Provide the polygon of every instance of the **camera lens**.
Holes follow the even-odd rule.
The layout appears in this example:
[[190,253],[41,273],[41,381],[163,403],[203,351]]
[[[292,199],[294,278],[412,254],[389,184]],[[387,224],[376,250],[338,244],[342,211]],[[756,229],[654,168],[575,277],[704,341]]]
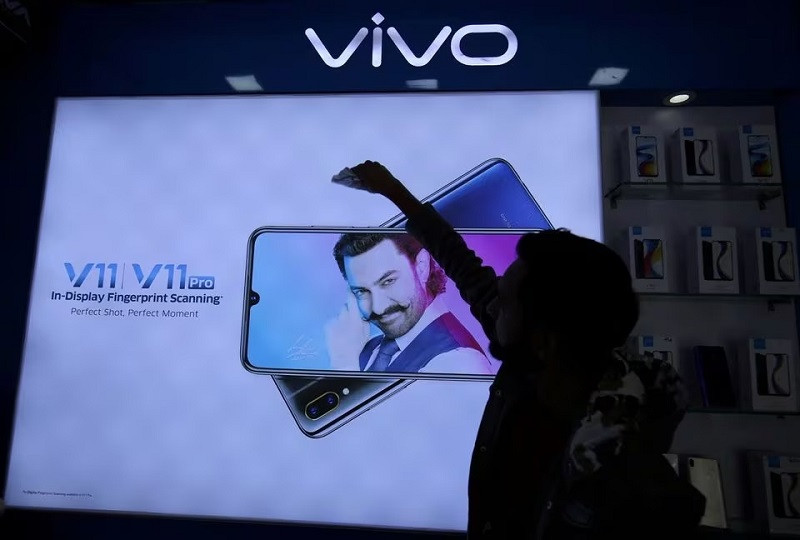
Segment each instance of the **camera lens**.
[[255,305],[256,304],[260,301],[260,297],[258,293],[251,291],[249,295],[249,301],[251,305]]
[[305,410],[306,416],[310,419],[315,420],[325,415],[337,407],[339,403],[339,396],[334,392],[326,392],[326,393],[316,398],[307,404]]

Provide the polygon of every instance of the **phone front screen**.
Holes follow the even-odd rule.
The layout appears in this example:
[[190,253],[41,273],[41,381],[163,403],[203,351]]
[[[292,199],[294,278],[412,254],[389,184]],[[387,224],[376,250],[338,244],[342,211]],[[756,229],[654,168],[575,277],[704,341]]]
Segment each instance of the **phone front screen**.
[[[408,234],[394,230],[310,230],[262,229],[253,234],[250,244],[249,286],[247,291],[243,343],[243,361],[249,369],[276,374],[329,374],[333,372],[364,375],[413,376],[424,378],[489,378],[496,372],[498,364],[488,353],[488,339],[453,283],[424,249]],[[522,233],[503,231],[463,233],[466,244],[500,276],[515,258],[515,247]]]

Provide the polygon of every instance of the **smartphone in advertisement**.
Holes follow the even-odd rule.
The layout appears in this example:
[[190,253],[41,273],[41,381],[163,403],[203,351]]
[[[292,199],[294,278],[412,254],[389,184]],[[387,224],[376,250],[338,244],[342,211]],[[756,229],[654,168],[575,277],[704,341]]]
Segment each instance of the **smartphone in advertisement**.
[[[264,227],[250,235],[246,299],[241,351],[244,368],[257,373],[291,375],[333,375],[458,380],[491,380],[497,368],[487,352],[488,340],[454,284],[423,247],[409,234],[393,228],[362,228]],[[515,246],[525,231],[504,229],[460,231],[465,243],[488,265],[501,275],[516,257]]]
[[748,155],[751,175],[754,177],[771,177],[773,174],[771,147],[770,145],[770,137],[762,135],[748,135]]
[[704,139],[691,139],[683,141],[686,161],[687,174],[693,176],[713,176],[715,173],[715,165],[713,151],[713,141]]
[[[511,165],[505,160],[494,158],[480,164],[422,200],[431,204],[455,227],[474,228],[492,228],[551,229],[552,225]],[[414,381],[410,379],[382,378],[352,378],[336,376],[315,377],[272,375],[274,381],[302,433],[313,438],[326,436],[377,405]],[[400,213],[380,226],[403,227],[406,218]],[[328,392],[335,392],[332,398]]]
[[708,281],[733,281],[734,269],[732,242],[728,241],[710,241],[704,240],[702,243],[702,262],[704,279]]
[[657,139],[653,136],[636,136],[635,142],[636,146],[637,172],[638,176],[643,177],[659,177],[659,161],[657,149]]
[[764,272],[766,281],[780,282],[784,281],[789,282],[795,280],[795,275],[793,246],[792,242],[786,241],[762,241],[762,249]]
[[634,239],[635,265],[635,271],[637,279],[664,279],[663,242],[659,239]]

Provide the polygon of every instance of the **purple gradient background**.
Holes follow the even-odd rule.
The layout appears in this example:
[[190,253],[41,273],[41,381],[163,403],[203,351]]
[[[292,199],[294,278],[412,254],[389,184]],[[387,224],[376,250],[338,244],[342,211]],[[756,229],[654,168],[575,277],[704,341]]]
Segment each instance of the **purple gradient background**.
[[[286,232],[265,230],[256,237],[253,250],[252,277],[252,289],[260,295],[260,302],[251,308],[248,341],[248,360],[257,368],[281,370],[331,370],[325,345],[323,327],[326,322],[338,315],[350,293],[331,252],[339,236],[339,232]],[[464,233],[466,244],[501,276],[516,257],[515,248],[521,233]],[[488,355],[488,339],[462,299],[454,283],[448,279],[446,292],[442,296],[447,306],[472,334]],[[289,359],[285,352],[300,339],[309,355],[301,359]],[[380,334],[379,330],[373,326],[373,335]],[[492,360],[493,369],[497,369],[497,362]]]

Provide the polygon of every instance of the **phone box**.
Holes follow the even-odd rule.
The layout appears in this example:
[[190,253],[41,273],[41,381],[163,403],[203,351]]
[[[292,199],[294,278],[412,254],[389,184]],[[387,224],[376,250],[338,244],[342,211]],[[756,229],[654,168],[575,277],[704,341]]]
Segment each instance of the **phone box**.
[[760,294],[779,295],[795,295],[800,294],[800,284],[797,271],[797,250],[795,228],[767,227],[758,227],[756,231],[756,243],[758,274],[758,290]]
[[636,353],[642,356],[651,354],[653,358],[667,362],[677,371],[678,369],[678,362],[677,345],[672,337],[664,336],[642,335],[636,337]]
[[752,489],[753,503],[757,519],[764,529],[768,530],[770,534],[800,534],[800,456],[788,456],[764,452],[751,452],[747,454]]
[[793,412],[798,410],[797,389],[797,381],[791,340],[783,339],[768,339],[759,337],[749,339],[746,346],[747,369],[743,381],[743,391],[753,410],[762,411]]
[[707,498],[705,512],[700,521],[701,526],[711,527],[723,529],[727,528],[727,518],[719,462],[715,459],[692,456],[686,456],[686,466],[690,483]]
[[741,125],[738,130],[740,167],[733,167],[733,170],[739,170],[741,175],[740,181],[744,183],[763,183],[768,184],[781,183],[781,179],[776,131],[774,126],[766,125]]
[[664,293],[669,292],[669,278],[667,270],[667,244],[663,228],[655,227],[631,226],[628,232],[628,240],[629,262],[634,290],[638,292],[649,292]]
[[667,182],[665,152],[663,136],[658,135],[651,129],[645,126],[631,125],[624,131],[624,145],[623,168],[626,181],[633,183],[663,183]]
[[732,227],[702,226],[695,229],[695,240],[693,248],[689,249],[691,262],[687,266],[690,275],[688,281],[691,292],[703,294],[738,294],[740,290],[736,229]]
[[716,133],[713,129],[707,128],[681,127],[673,134],[674,148],[672,152],[673,160],[673,169],[676,181],[687,183],[720,183],[718,142]]

